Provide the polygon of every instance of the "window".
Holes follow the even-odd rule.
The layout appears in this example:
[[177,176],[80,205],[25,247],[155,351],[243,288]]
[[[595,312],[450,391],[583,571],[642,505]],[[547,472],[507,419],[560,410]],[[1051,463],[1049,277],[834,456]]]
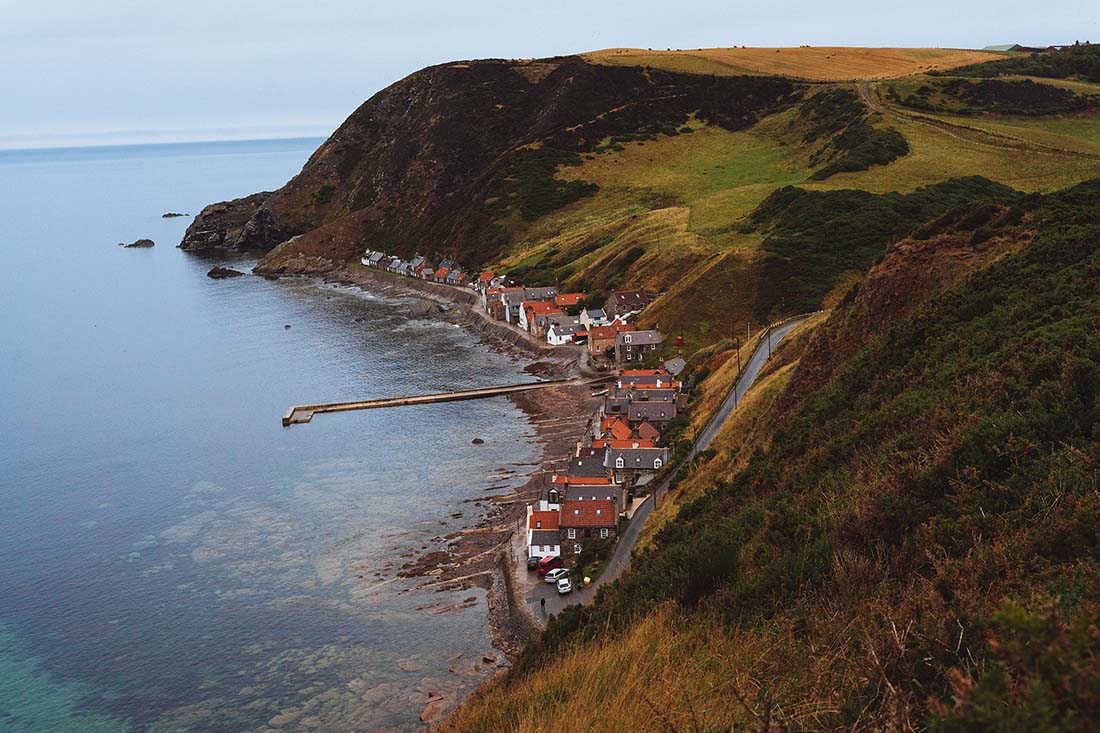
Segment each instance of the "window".
[[574,552],[575,554],[579,554],[581,552],[582,548],[580,544],[575,544],[574,547]]
[[567,530],[567,538],[570,539],[576,539],[576,530],[572,528],[571,528]]
[[536,520],[536,529],[542,529],[541,520]]
[[601,528],[600,533],[600,537],[603,538],[607,538],[609,533],[608,529],[606,528]]
[[632,343],[632,338],[630,334],[624,334],[624,343],[628,344]]
[[658,459],[654,459],[653,466],[654,464],[654,469],[660,469],[662,465],[662,463],[661,459],[657,458]]
[[616,459],[615,464],[616,469],[620,469],[624,468],[625,462],[624,464],[624,460],[621,456]]

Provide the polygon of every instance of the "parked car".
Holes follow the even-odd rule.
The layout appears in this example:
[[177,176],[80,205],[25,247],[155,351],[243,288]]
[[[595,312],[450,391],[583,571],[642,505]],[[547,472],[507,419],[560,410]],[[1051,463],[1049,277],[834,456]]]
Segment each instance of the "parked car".
[[553,584],[557,582],[560,579],[568,577],[569,573],[567,569],[558,567],[545,574],[545,582]]
[[559,556],[545,556],[538,562],[538,575],[545,576],[549,571],[563,567],[563,562]]
[[539,566],[540,558],[533,556],[529,556],[527,559],[527,570],[537,570]]
[[563,577],[558,580],[556,585],[558,594],[563,595],[570,593],[573,589],[569,577]]

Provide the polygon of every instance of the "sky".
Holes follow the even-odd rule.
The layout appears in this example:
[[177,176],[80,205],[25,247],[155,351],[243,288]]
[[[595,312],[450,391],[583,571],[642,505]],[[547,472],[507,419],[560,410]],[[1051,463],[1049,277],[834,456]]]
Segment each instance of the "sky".
[[327,135],[362,102],[389,84],[426,65],[457,59],[540,57],[612,47],[694,48],[738,45],[773,46],[818,45],[980,47],[1000,43],[1048,44],[1071,42],[1081,33],[1100,29],[1100,4],[1092,0],[927,0],[905,3],[859,0],[646,0],[603,2],[592,0],[449,0],[313,0],[288,3],[277,0],[0,0],[0,148]]

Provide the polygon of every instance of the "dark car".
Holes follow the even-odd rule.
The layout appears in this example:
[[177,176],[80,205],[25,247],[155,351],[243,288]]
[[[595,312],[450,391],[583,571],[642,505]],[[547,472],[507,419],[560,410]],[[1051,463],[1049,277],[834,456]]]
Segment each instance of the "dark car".
[[528,570],[536,570],[538,569],[540,558],[533,556],[528,556],[526,566]]

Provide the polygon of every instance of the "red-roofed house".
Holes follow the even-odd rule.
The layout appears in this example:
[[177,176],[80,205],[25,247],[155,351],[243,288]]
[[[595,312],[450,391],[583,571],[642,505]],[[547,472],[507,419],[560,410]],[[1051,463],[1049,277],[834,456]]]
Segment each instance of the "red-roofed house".
[[626,440],[631,438],[633,434],[632,430],[626,422],[617,417],[613,417],[604,419],[603,436],[618,440]]
[[660,437],[660,431],[651,423],[647,420],[643,420],[637,427],[637,432],[639,437],[644,439],[655,440]]
[[529,505],[528,510],[528,527],[527,534],[528,556],[540,559],[544,556],[560,556],[560,528],[559,519],[560,515],[558,511],[533,511]]
[[616,321],[610,324],[601,326],[595,326],[589,329],[588,349],[591,356],[599,358],[606,358],[605,354],[608,348],[614,348],[619,332],[632,331],[633,327],[628,324]]
[[653,439],[629,438],[631,439],[598,439],[593,442],[593,447],[599,447],[615,449],[646,448],[652,448],[656,447]]
[[441,267],[435,271],[434,276],[434,281],[438,283],[446,283],[446,278],[450,271],[448,268]]
[[477,290],[484,292],[490,287],[492,281],[496,274],[489,270],[482,272],[478,279],[477,286]]
[[580,304],[585,298],[585,294],[581,293],[567,293],[554,296],[554,302],[559,308],[566,309],[577,309]]
[[552,300],[544,301],[524,302],[520,312],[519,327],[539,337],[544,337],[546,332],[546,318],[551,315],[564,314]]
[[578,500],[576,501],[567,501],[562,505],[560,521],[560,537],[563,550],[579,553],[584,542],[597,538],[604,539],[615,536],[618,520],[618,512],[613,501],[601,500]]

